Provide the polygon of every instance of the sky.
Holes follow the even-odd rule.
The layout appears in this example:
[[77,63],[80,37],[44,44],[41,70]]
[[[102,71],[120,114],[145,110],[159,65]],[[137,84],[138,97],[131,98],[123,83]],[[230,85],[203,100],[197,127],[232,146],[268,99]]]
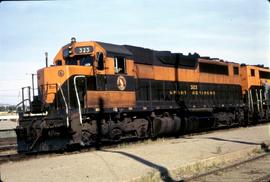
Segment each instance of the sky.
[[109,0],[105,1],[95,0],[54,0],[56,1],[24,2],[0,2],[0,104],[17,104],[21,99],[20,87],[31,85],[31,74],[45,66],[45,59],[44,52],[48,52],[51,65],[54,57],[61,47],[70,42],[71,37],[76,37],[77,41],[100,41],[118,44],[127,44],[159,50],[168,50],[174,52],[180,52],[185,54],[197,52],[202,56],[208,56],[238,63],[270,65],[270,4],[268,0],[142,0]]

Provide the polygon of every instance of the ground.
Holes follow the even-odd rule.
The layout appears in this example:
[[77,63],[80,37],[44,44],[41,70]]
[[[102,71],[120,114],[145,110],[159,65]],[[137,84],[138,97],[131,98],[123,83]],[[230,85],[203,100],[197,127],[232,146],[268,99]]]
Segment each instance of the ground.
[[246,158],[256,153],[260,148],[262,142],[270,142],[270,124],[263,124],[263,125],[212,132],[207,134],[191,135],[185,136],[175,139],[159,139],[154,142],[148,140],[137,144],[123,144],[117,147],[98,151],[91,151],[81,153],[43,156],[39,158],[23,161],[5,163],[0,166],[1,176],[3,181],[41,181],[60,181],[116,181],[145,181],[150,175],[150,179],[161,174],[162,178],[166,180],[182,178],[190,172],[194,172],[222,164]]

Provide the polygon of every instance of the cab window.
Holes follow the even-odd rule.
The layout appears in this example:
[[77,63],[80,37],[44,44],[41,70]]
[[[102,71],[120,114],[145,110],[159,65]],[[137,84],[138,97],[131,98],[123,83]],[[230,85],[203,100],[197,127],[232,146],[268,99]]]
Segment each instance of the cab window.
[[69,59],[66,61],[66,65],[77,65],[77,60],[75,59]]
[[115,57],[114,60],[114,66],[115,74],[122,74],[126,73],[126,61],[124,57]]
[[76,65],[87,66],[91,66],[93,63],[93,57],[89,56],[75,56],[77,57],[70,58],[66,60],[66,65]]
[[253,69],[251,69],[251,76],[254,77],[255,75],[255,70]]
[[93,63],[93,57],[89,56],[85,56],[85,57],[80,58],[80,65],[91,66]]

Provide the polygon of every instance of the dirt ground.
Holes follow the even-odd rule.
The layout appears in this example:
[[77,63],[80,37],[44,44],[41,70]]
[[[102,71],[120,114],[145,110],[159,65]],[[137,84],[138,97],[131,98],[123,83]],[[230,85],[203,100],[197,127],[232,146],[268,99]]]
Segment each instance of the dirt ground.
[[230,161],[233,161],[250,156],[259,149],[261,142],[270,142],[270,124],[258,125],[260,126],[234,129],[227,131],[217,131],[205,134],[190,136],[184,136],[177,139],[159,139],[155,142],[144,141],[140,144],[123,144],[122,146],[111,149],[72,154],[55,155],[42,157],[25,161],[11,162],[5,163],[0,166],[1,177],[4,182],[30,181],[37,181],[41,182],[54,181],[64,182],[69,181],[132,181],[132,180],[143,181],[145,176],[160,175],[163,179],[168,180],[177,178],[181,178],[182,171],[192,164],[195,171],[201,163],[209,166]]

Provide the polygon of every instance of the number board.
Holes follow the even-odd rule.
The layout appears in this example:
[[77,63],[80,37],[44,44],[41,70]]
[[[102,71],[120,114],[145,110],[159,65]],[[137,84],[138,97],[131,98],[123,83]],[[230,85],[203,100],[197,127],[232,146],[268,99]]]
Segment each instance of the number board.
[[84,46],[82,47],[76,47],[75,50],[75,54],[80,54],[78,55],[83,54],[87,54],[93,52],[93,47],[91,46]]

